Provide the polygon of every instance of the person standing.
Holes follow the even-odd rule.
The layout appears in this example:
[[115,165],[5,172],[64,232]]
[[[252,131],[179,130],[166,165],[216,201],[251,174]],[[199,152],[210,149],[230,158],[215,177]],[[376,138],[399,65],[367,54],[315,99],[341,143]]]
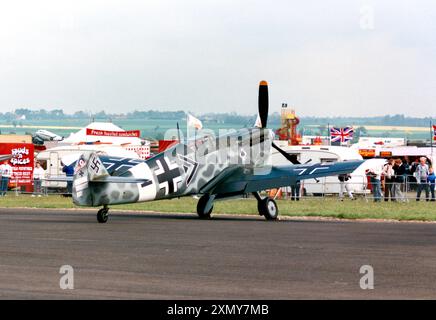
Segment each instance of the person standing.
[[45,175],[45,171],[42,167],[40,163],[41,162],[36,162],[33,174],[34,186],[34,195],[32,196],[38,195],[38,197],[41,197],[42,191],[42,180],[44,179]]
[[388,202],[390,198],[392,200],[390,201],[395,201],[395,197],[393,191],[395,177],[393,176],[395,175],[393,167],[394,165],[394,159],[390,158],[388,161],[383,167],[384,187],[384,200]]
[[4,162],[0,163],[0,197],[3,196],[3,171],[4,163],[2,163]]
[[8,161],[4,161],[2,165],[0,167],[1,176],[0,191],[0,196],[6,196],[6,195],[8,188],[9,181],[12,175],[13,171],[12,167],[9,163]]
[[430,183],[431,201],[435,201],[435,189],[436,175],[435,175],[433,167],[430,167],[429,170],[428,182]]
[[409,182],[410,178],[412,175],[410,168],[409,162],[409,158],[408,157],[404,157],[403,161],[402,161],[404,168],[403,180],[404,182],[402,190],[406,195],[407,193],[408,191],[409,193]]
[[428,182],[429,168],[427,164],[426,165],[426,160],[425,156],[420,158],[420,163],[416,166],[415,175],[418,184],[417,191],[416,201],[420,201],[421,194],[422,190],[425,190],[426,197],[426,201],[430,200],[429,199],[429,186]]
[[[74,176],[74,167],[71,165],[64,165],[62,171],[67,175],[65,176],[70,177]],[[71,181],[67,181],[67,195],[65,196],[69,196],[72,194],[72,190],[73,182]]]
[[394,199],[398,201],[404,201],[404,197],[402,192],[405,179],[406,169],[405,165],[401,159],[396,159],[394,163],[393,169],[394,171],[393,187],[393,191]]
[[417,158],[410,164],[409,169],[410,173],[409,180],[407,184],[409,186],[409,190],[406,191],[416,191],[417,189],[418,183],[416,177],[416,171],[417,167],[419,164],[419,159]]
[[382,168],[377,167],[375,168],[365,170],[366,175],[370,177],[370,182],[372,186],[373,195],[374,199],[374,202],[380,202],[382,197],[381,190],[381,178]]
[[299,201],[300,197],[300,192],[301,184],[299,180],[297,181],[291,185],[291,200],[294,201]]
[[342,202],[344,197],[344,192],[347,192],[348,195],[351,200],[355,200],[354,199],[349,181],[351,178],[350,174],[340,174],[339,176],[338,174],[338,179],[340,182],[340,187],[339,198]]

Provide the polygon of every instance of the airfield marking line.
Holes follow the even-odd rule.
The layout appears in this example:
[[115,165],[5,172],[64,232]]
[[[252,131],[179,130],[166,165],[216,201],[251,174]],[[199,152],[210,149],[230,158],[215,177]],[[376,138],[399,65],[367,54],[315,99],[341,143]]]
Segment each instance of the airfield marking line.
[[[421,224],[436,224],[436,221],[412,220],[381,219],[370,218],[354,219],[330,217],[318,216],[301,216],[279,215],[278,221],[329,221],[340,222],[381,223],[398,223]],[[125,214],[150,214],[158,216],[184,215],[196,217],[197,213],[177,212],[162,212],[146,210],[113,209],[113,212]],[[70,211],[79,213],[92,212],[96,213],[95,209],[87,208],[48,208],[26,207],[0,207],[0,215],[1,213],[1,209],[7,209],[11,210],[13,209],[36,210],[59,211],[59,210],[66,211]],[[248,218],[256,218],[260,221],[264,221],[264,218],[256,214],[242,214],[220,213],[216,213],[212,216],[227,217]]]

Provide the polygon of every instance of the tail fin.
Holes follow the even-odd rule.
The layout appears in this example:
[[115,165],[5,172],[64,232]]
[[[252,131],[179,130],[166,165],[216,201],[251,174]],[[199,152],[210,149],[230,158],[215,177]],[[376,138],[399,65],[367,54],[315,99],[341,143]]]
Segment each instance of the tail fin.
[[[96,153],[83,153],[77,163],[74,171],[73,184],[73,201],[76,205],[85,206],[96,206],[106,204],[114,204],[136,202],[139,198],[139,194],[138,183],[143,186],[150,185],[154,188],[153,182],[151,179],[151,171],[147,178],[143,176],[136,178],[133,176],[110,176],[102,161]],[[149,168],[144,163],[144,169]],[[155,194],[151,193],[154,199]]]
[[77,162],[74,170],[73,189],[73,202],[78,205],[87,206],[93,206],[93,199],[91,190],[89,188],[89,182],[91,182],[99,179],[103,179],[109,175],[108,171],[107,171],[99,157],[96,153],[83,153]]

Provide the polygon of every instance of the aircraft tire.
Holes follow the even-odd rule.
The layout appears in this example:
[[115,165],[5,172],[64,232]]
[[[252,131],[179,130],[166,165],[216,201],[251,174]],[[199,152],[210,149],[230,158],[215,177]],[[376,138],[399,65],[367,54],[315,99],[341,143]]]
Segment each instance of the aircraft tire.
[[198,216],[202,219],[209,219],[213,210],[213,204],[211,207],[208,211],[206,211],[206,207],[208,203],[210,200],[210,196],[205,194],[199,200],[197,204],[197,212]]
[[259,203],[258,204],[258,208],[259,214],[264,216],[266,220],[277,220],[279,212],[278,207],[276,203],[273,199],[267,197],[257,202]]
[[97,221],[100,223],[106,223],[108,219],[108,213],[109,209],[107,208],[103,208],[99,210],[97,214]]

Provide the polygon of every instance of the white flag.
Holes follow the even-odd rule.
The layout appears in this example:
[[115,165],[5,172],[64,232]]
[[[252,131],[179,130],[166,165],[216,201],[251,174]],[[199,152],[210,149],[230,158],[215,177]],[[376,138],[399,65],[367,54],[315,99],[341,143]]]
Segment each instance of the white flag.
[[258,113],[256,121],[254,126],[258,128],[262,128],[262,125],[261,120],[259,115]]
[[188,114],[187,121],[188,128],[189,127],[193,127],[197,129],[197,130],[201,130],[203,126],[202,127],[202,122],[198,119],[190,114]]

